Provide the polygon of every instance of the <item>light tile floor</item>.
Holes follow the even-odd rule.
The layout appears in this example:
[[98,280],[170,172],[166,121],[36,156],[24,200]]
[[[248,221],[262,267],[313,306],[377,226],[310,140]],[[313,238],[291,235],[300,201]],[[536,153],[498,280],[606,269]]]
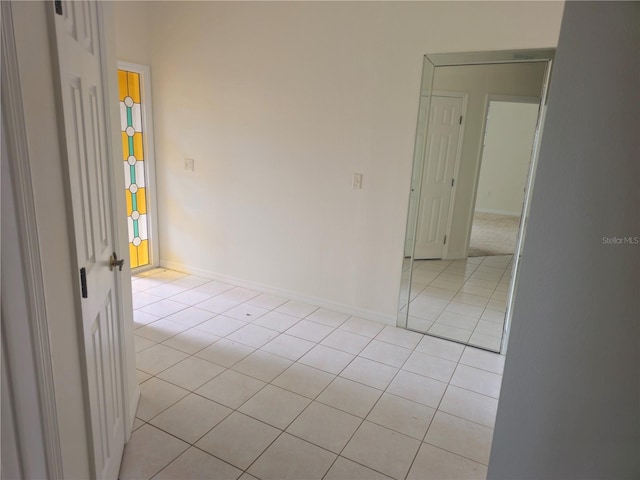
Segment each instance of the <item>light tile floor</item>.
[[256,291],[157,268],[134,277],[135,341],[141,398],[132,436],[125,450],[119,479],[314,479],[403,479],[485,478],[502,375],[504,357],[492,353]]
[[512,272],[512,255],[472,257],[462,260],[414,260],[407,325],[410,329],[495,351],[500,350],[508,294]]

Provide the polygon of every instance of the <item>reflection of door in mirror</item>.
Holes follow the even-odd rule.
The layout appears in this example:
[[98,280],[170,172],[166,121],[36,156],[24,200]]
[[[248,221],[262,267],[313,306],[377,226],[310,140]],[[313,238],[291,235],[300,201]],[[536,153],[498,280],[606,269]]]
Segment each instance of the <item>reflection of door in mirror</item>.
[[460,145],[463,113],[463,97],[433,95],[431,101],[421,189],[419,193],[419,209],[414,252],[414,259],[435,259],[442,258],[446,242],[454,180],[454,174],[460,154]]
[[[535,133],[540,131],[540,99],[545,96],[552,51],[538,51],[534,62],[522,61],[517,52],[512,52],[512,61],[494,61],[499,57],[508,58],[509,52],[487,52],[487,61],[482,61],[483,54],[442,54],[423,78],[419,122],[417,134],[405,251],[408,282],[403,283],[398,326],[494,351],[501,351],[508,301],[512,296],[512,257],[515,250],[516,236],[527,177],[533,169],[532,150],[536,151]],[[514,213],[515,223],[508,244],[495,251],[474,250],[474,241],[470,242],[473,221],[484,214]],[[488,237],[499,236],[494,224],[488,227]],[[425,65],[436,56],[426,57]]]
[[442,90],[464,92],[468,97],[460,163],[455,194],[453,201],[452,221],[448,237],[447,259],[457,259],[466,258],[468,254],[467,249],[473,216],[477,181],[479,177],[484,136],[487,102],[494,96],[540,97],[546,64],[534,61],[533,63],[514,63],[436,67],[433,80],[434,90]]

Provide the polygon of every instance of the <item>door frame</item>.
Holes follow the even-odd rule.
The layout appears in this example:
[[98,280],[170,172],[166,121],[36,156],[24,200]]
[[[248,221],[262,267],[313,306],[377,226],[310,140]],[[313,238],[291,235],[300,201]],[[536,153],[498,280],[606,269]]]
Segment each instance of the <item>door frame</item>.
[[149,252],[150,260],[148,265],[135,268],[134,272],[142,272],[159,266],[159,258],[157,200],[157,186],[156,179],[154,138],[152,104],[151,75],[150,66],[125,61],[117,60],[117,68],[141,74],[141,109],[143,133],[143,145],[145,168],[145,180],[147,187],[147,213],[148,231],[150,248]]
[[[477,169],[475,173],[475,178],[472,195],[473,201],[472,208],[468,219],[467,228],[468,233],[463,256],[467,259],[470,246],[471,234],[477,199],[478,188],[482,166],[486,135],[486,131],[488,124],[488,118],[490,102],[497,101],[515,103],[519,103],[538,104],[540,107],[541,98],[537,97],[517,96],[493,94],[486,94],[484,101],[484,113],[481,127],[483,132],[481,139],[482,143],[479,151],[477,163]],[[532,156],[530,156],[528,172],[533,160]]]
[[[10,181],[13,187],[17,231],[22,247],[15,253],[21,257],[23,271],[14,281],[24,284],[24,295],[22,300],[26,303],[29,338],[8,338],[9,341],[18,343],[20,350],[33,353],[34,369],[27,372],[35,381],[37,391],[45,462],[49,478],[63,478],[63,460],[60,443],[60,434],[54,384],[54,373],[50,343],[45,291],[35,203],[31,171],[31,163],[18,63],[18,59],[11,2],[0,2],[2,30],[1,44],[3,63],[1,70],[2,78],[1,100],[2,104],[2,116],[8,116],[12,121],[2,121],[2,141],[9,153],[8,160]],[[24,363],[3,348],[3,362],[7,361],[8,391],[2,390],[2,401],[10,401],[16,387],[12,381],[25,381]],[[17,421],[14,426],[17,460],[23,473],[25,469],[23,462],[31,462],[21,455],[19,444],[21,438],[26,442],[34,432],[25,431]],[[32,415],[23,404],[13,404],[13,415]],[[2,320],[12,322],[13,318],[9,317]],[[3,327],[3,345],[5,340]]]

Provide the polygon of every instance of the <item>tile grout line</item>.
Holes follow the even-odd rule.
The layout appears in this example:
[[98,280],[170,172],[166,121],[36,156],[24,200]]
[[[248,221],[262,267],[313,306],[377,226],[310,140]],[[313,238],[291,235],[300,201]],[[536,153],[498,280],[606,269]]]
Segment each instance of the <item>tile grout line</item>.
[[[378,398],[367,414],[364,418],[359,427],[354,432],[354,433],[349,440],[345,445],[341,451],[341,454],[353,438],[355,434],[361,427],[364,423],[369,415],[373,411],[380,401],[380,400],[385,393],[387,393],[387,390],[393,382],[411,356],[411,353],[404,361],[401,366],[397,370],[397,371],[391,379],[388,384],[382,392],[382,393]],[[419,341],[413,349],[412,348],[412,353],[415,352],[415,348],[419,345]],[[411,464],[405,475],[405,478],[411,467],[413,463],[412,461]],[[419,451],[421,443],[420,443],[417,450]],[[394,431],[392,428],[388,430]],[[370,423],[375,423],[374,421]],[[380,426],[386,428],[388,427]],[[396,433],[401,433],[400,431]],[[425,434],[428,430],[428,427]],[[435,411],[434,414],[435,416]],[[417,456],[417,451],[416,453]],[[370,468],[372,467],[367,467]]]
[[[467,277],[466,275],[457,275],[462,276],[465,278],[463,285],[456,290],[454,297],[463,292],[461,290],[473,276],[482,265],[486,259],[480,262],[476,268],[475,266],[473,273]],[[493,288],[491,296],[487,304],[487,306],[493,296],[496,292],[499,285],[502,279],[509,271],[508,265],[504,268],[499,268],[505,272],[503,272],[495,287]],[[437,276],[432,280],[423,288],[421,292],[430,286],[444,273],[454,264],[453,260],[449,265],[439,272]],[[476,333],[477,327],[482,316],[488,307],[485,306],[482,313],[478,319],[474,328],[471,332],[469,340],[463,343],[468,343],[471,337]],[[436,318],[431,326],[427,329],[427,333],[431,328],[438,320],[446,310],[446,309],[453,301],[453,297],[447,304],[447,305],[439,315]],[[448,288],[444,287],[436,287],[441,289],[450,290]],[[415,298],[409,301],[409,306],[414,299]],[[445,337],[439,337],[442,338],[447,338]],[[504,326],[504,319],[503,324]]]

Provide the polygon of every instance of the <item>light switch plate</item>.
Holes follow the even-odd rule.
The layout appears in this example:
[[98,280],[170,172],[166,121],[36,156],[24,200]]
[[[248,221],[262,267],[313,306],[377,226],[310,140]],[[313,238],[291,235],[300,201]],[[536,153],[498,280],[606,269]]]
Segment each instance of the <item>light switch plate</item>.
[[355,189],[361,189],[362,187],[362,177],[363,177],[362,173],[357,173],[357,172],[353,174],[352,183],[352,188]]

